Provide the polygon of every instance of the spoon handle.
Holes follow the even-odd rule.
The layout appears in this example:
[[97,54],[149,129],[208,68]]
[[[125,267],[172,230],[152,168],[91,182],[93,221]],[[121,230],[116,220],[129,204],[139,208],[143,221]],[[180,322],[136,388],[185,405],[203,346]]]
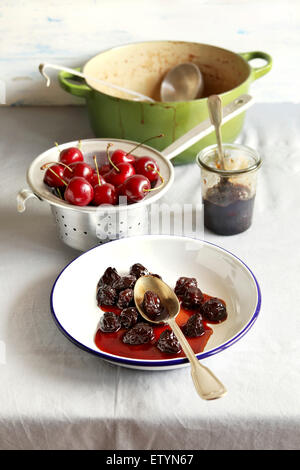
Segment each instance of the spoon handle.
[[222,103],[221,98],[217,95],[210,95],[207,101],[210,119],[215,128],[216,137],[218,149],[219,158],[222,165],[222,169],[225,169],[225,163],[223,150],[222,145],[221,131],[222,119]]
[[91,80],[107,87],[126,93],[135,97],[136,99],[149,102],[154,102],[156,101],[149,97],[137,92],[102,80],[82,73],[77,70],[71,68],[58,65],[48,63],[39,65],[39,70],[42,75],[46,80],[46,86],[49,87],[50,85],[50,77],[46,74],[45,69],[50,68],[67,72],[78,77]]
[[[162,151],[163,156],[170,160],[172,159],[214,131],[214,127],[209,118],[202,122],[180,137]],[[254,102],[253,97],[247,94],[244,94],[235,99],[223,108],[223,117],[222,122],[225,123],[231,120],[241,113],[246,111]]]
[[169,319],[168,322],[169,325],[172,329],[177,338],[191,365],[191,373],[196,390],[202,399],[211,400],[215,399],[220,398],[225,395],[227,391],[225,387],[215,375],[208,368],[204,366],[200,363],[188,342],[181,330],[174,319]]

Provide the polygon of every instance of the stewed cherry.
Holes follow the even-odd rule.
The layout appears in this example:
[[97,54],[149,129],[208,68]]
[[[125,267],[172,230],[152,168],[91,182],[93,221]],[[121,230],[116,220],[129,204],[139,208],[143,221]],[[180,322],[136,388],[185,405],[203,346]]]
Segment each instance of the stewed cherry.
[[101,331],[106,332],[104,333],[116,332],[121,328],[121,324],[119,316],[118,316],[113,312],[105,312],[100,319],[99,323],[99,327]]
[[142,306],[143,309],[146,314],[150,319],[155,320],[163,310],[163,305],[162,305],[160,297],[154,292],[150,291],[146,291],[144,295]]
[[121,326],[126,329],[132,328],[137,322],[138,320],[138,312],[136,308],[134,307],[130,307],[123,309],[120,314],[120,318]]
[[202,308],[201,307],[201,306],[203,299],[203,295],[201,291],[198,287],[189,287],[185,292],[182,298],[182,304],[184,308],[193,310]]
[[149,274],[149,270],[144,266],[140,263],[135,263],[130,267],[130,271],[129,274],[136,277],[137,279],[141,277]]
[[181,276],[178,280],[177,279],[176,285],[174,290],[176,295],[182,297],[180,296],[184,296],[188,289],[192,287],[197,287],[197,280],[194,278],[190,278]]
[[123,309],[129,307],[132,301],[134,296],[133,289],[128,288],[118,293],[119,294],[118,299],[116,304],[118,308],[119,308]]
[[116,280],[113,284],[113,286],[116,290],[121,291],[127,289],[133,289],[136,281],[137,280],[136,276],[128,274],[128,275],[120,277],[120,278]]
[[136,345],[148,343],[154,339],[154,332],[152,326],[147,323],[141,322],[140,323],[136,323],[132,328],[127,331],[123,337],[123,342],[132,345]]
[[106,285],[115,286],[113,285],[121,279],[121,278],[116,269],[117,268],[109,267],[108,267],[100,278],[98,282],[97,287],[98,288],[101,286]]
[[176,354],[180,352],[181,351],[181,347],[179,342],[173,331],[167,329],[162,332],[160,336],[158,341],[157,346],[160,351],[165,353]]
[[209,322],[214,323],[218,323],[224,321],[227,317],[227,312],[225,303],[221,300],[217,298],[211,298],[205,302],[202,306],[202,309],[201,309],[204,319]]
[[205,333],[205,329],[203,324],[202,321],[202,315],[199,313],[195,313],[190,317],[185,325],[184,325],[182,329],[185,336],[190,337],[197,337],[202,335]]
[[98,288],[96,297],[97,299],[97,304],[100,308],[102,305],[106,305],[110,306],[115,305],[116,302],[118,297],[117,291],[110,285],[108,284],[103,284]]

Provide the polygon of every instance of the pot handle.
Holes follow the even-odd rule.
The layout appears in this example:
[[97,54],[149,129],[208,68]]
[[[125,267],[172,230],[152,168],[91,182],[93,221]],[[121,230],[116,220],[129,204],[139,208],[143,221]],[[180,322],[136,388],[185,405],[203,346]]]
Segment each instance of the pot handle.
[[[85,83],[84,79],[80,79],[79,77],[74,75],[71,73],[65,71],[61,71],[58,75],[58,80],[62,88],[69,93],[75,96],[83,98],[87,98],[91,91],[92,91],[90,87]],[[78,83],[70,82],[70,80],[76,80]],[[79,68],[75,68],[75,70],[81,71],[81,69]],[[80,82],[81,82],[83,83],[81,85]]]
[[[209,118],[196,126],[189,131],[167,147],[161,152],[163,156],[170,160],[178,155],[185,150],[193,145],[201,139],[214,131],[214,127]],[[245,94],[240,96],[230,103],[223,107],[223,115],[222,124],[223,124],[232,119],[241,113],[245,111],[252,105],[254,101],[253,97],[247,94]]]
[[252,70],[253,78],[255,80],[259,78],[267,73],[271,70],[272,66],[272,57],[267,53],[260,51],[254,51],[250,52],[240,53],[239,55],[248,62],[254,59],[264,59],[266,62],[266,64],[260,67],[253,67],[249,64]]
[[25,189],[21,189],[23,190],[20,190],[17,196],[17,209],[19,213],[21,213],[25,211],[26,207],[26,201],[29,199],[34,197],[35,198],[39,199],[31,190]]

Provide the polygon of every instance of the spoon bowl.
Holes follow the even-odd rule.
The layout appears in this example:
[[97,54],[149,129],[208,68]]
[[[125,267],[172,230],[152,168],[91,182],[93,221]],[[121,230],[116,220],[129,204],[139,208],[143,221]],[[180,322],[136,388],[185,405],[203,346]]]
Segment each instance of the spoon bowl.
[[[158,324],[164,322],[168,322],[172,318],[176,318],[180,310],[180,306],[179,301],[177,297],[174,293],[172,289],[167,284],[157,277],[150,275],[146,275],[139,278],[135,285],[134,294],[134,298],[136,306],[139,312],[143,318],[154,323]],[[165,315],[160,317],[159,320],[154,320],[147,316],[142,307],[144,296],[147,291],[151,291],[157,294],[160,298],[162,303],[165,308]]]
[[201,97],[204,89],[204,82],[203,77],[198,67],[192,63],[183,63],[171,68],[162,81],[160,91],[161,101],[165,102],[182,101],[190,101],[195,99]]
[[[220,398],[226,394],[227,390],[217,377],[206,367],[201,364],[195,354],[175,319],[180,310],[179,300],[173,290],[163,281],[155,276],[149,275],[140,277],[135,283],[134,292],[134,299],[136,307],[143,318],[148,321],[155,324],[162,323],[168,324],[177,338],[191,365],[191,373],[196,391],[202,399],[211,400]],[[159,320],[154,320],[146,314],[142,306],[143,302],[144,296],[147,291],[151,291],[158,295],[164,308],[165,315],[159,317]]]

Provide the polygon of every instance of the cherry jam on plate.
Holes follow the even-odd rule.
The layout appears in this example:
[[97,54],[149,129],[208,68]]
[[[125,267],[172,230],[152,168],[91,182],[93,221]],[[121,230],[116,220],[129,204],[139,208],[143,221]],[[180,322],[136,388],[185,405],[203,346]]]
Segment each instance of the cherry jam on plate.
[[[163,331],[171,328],[167,325],[163,325],[161,326],[154,326],[154,339],[149,343],[137,345],[131,345],[123,343],[122,339],[127,330],[121,328],[119,331],[112,333],[104,333],[99,329],[96,334],[95,339],[95,344],[101,351],[120,356],[144,360],[156,360],[180,357],[186,357],[183,351],[176,354],[164,353],[155,346],[160,336]],[[203,351],[212,332],[212,330],[209,326],[205,324],[205,331],[203,335],[193,338],[188,338],[188,341],[195,353],[199,353]],[[183,326],[194,312],[181,308],[180,312],[176,320],[179,326]],[[102,306],[102,311],[112,311],[112,307]],[[113,308],[114,312],[119,315],[121,311],[117,308]]]
[[[114,268],[109,267],[100,279],[97,286],[97,303],[103,313],[100,318],[99,327],[95,335],[95,344],[101,351],[118,356],[143,360],[162,360],[185,356],[176,337],[169,326],[163,323],[157,324],[145,320],[137,311],[134,306],[133,295],[128,295],[128,290],[134,289],[133,275],[136,279],[150,272],[138,263],[130,268],[129,275],[121,277]],[[209,324],[224,322],[227,317],[226,305],[224,301],[201,292],[195,278],[180,277],[177,282],[174,290],[180,301],[181,306],[180,311],[176,318],[176,322],[181,328],[194,352],[197,354],[203,351],[213,331]],[[144,299],[143,305],[147,308],[146,300],[148,303],[148,316],[151,307],[155,314],[159,313],[159,308],[163,310],[164,306],[160,304],[160,298],[148,294]],[[102,303],[106,300],[110,305]]]

